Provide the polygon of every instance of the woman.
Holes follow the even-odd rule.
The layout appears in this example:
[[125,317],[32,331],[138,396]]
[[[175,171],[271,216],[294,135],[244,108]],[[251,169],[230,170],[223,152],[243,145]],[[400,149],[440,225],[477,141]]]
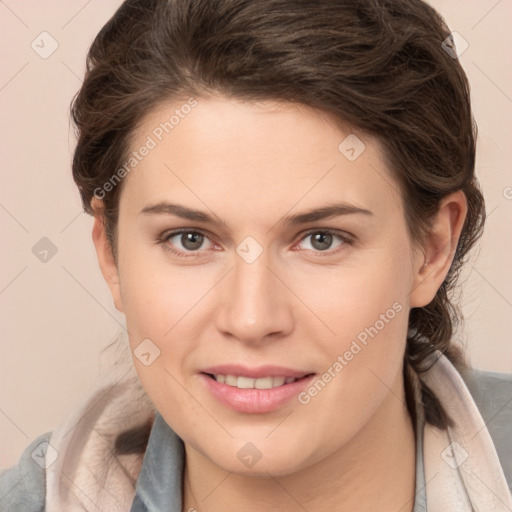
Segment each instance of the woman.
[[479,238],[484,224],[484,202],[474,173],[475,137],[467,79],[457,59],[448,28],[434,10],[421,1],[248,0],[160,1],[127,0],[99,33],[89,52],[86,78],[71,108],[78,135],[72,170],[86,211],[94,216],[93,237],[99,264],[117,309],[125,314],[136,379],[129,374],[92,395],[65,424],[39,437],[26,449],[18,465],[1,475],[4,510],[213,511],[307,510],[420,511],[512,510],[510,432],[512,381],[508,376],[470,370],[452,336],[458,317],[450,298],[465,257]]

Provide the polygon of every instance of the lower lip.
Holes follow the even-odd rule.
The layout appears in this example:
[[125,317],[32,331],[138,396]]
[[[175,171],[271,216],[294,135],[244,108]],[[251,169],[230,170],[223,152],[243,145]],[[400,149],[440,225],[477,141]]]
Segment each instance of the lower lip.
[[273,411],[284,405],[309,385],[315,375],[313,374],[290,383],[270,389],[242,389],[217,382],[215,379],[206,374],[200,374],[200,376],[211,393],[223,404],[239,412],[248,413],[264,413]]

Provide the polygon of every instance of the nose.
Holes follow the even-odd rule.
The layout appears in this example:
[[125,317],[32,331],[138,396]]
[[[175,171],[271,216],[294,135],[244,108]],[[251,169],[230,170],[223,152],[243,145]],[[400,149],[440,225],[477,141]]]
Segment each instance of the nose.
[[294,323],[292,305],[292,294],[284,284],[286,280],[284,276],[279,276],[279,272],[272,268],[269,259],[264,251],[254,262],[248,263],[236,254],[234,266],[224,280],[218,296],[216,322],[218,330],[224,334],[247,344],[257,344],[270,339],[274,340],[287,335],[293,330]]

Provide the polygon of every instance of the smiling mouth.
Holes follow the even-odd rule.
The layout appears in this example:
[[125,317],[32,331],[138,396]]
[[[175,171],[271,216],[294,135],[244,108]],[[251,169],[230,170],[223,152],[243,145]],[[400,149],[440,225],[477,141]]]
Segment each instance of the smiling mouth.
[[258,378],[254,378],[243,376],[232,375],[214,374],[205,373],[205,374],[217,382],[223,384],[240,389],[271,389],[293,383],[311,376],[315,374],[311,373],[298,378],[279,376],[267,376]]

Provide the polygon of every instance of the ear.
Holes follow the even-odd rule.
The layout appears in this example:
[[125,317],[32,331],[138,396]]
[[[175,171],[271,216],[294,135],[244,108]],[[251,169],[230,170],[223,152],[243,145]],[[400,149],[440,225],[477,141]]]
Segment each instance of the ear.
[[102,202],[96,198],[92,198],[91,205],[94,211],[94,223],[92,233],[92,237],[96,251],[100,268],[103,276],[111,292],[116,309],[123,313],[122,302],[120,288],[120,282],[118,268],[113,256],[111,248],[107,238],[104,223],[102,209]]
[[428,305],[432,301],[447,275],[454,257],[457,246],[467,212],[467,202],[465,194],[460,190],[444,197],[441,201],[431,230],[424,242],[421,250],[417,250],[414,260],[414,277],[412,289],[410,296],[410,307],[422,307]]

